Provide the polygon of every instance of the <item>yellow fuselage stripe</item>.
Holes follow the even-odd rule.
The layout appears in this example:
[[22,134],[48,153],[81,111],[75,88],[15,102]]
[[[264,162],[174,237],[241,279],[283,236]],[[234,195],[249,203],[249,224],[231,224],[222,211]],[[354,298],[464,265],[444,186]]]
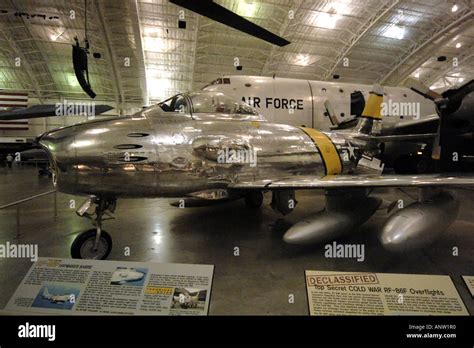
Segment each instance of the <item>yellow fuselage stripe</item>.
[[326,169],[326,175],[339,175],[342,171],[342,162],[336,147],[329,137],[323,133],[312,128],[300,127],[306,134],[310,137],[317,147],[320,153]]

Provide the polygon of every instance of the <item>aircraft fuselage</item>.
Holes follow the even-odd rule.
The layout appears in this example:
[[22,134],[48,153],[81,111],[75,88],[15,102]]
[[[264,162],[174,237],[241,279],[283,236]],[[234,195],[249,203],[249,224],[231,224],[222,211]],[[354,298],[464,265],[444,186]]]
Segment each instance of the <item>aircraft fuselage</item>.
[[55,171],[55,180],[60,191],[73,194],[95,195],[119,197],[181,197],[197,191],[225,188],[236,179],[263,179],[277,175],[312,175],[321,177],[327,174],[346,173],[351,170],[351,159],[354,149],[362,146],[359,142],[339,133],[330,134],[286,125],[268,123],[253,115],[165,113],[157,106],[134,115],[108,120],[88,122],[48,132],[40,138],[41,145],[49,152]]

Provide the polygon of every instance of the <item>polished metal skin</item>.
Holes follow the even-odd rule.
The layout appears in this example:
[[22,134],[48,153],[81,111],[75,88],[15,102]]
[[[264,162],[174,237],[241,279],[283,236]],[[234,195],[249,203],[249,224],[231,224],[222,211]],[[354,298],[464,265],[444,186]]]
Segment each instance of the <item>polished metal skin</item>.
[[[474,186],[474,178],[470,176],[394,176],[380,175],[383,169],[376,160],[382,140],[403,141],[412,135],[380,137],[379,128],[381,119],[380,108],[384,93],[373,89],[357,128],[328,133],[309,128],[269,123],[249,105],[231,99],[219,92],[204,91],[174,96],[168,100],[131,116],[84,123],[47,132],[39,138],[39,142],[48,153],[55,173],[54,179],[60,191],[72,194],[92,195],[97,204],[96,219],[97,234],[95,239],[88,238],[90,252],[100,258],[107,257],[98,253],[102,215],[108,209],[113,212],[116,198],[151,197],[191,197],[208,200],[225,200],[271,189],[273,193],[272,207],[285,214],[293,209],[294,190],[306,188],[326,189],[326,210],[312,216],[293,226],[283,237],[286,242],[296,244],[320,242],[336,238],[362,224],[375,212],[381,201],[368,196],[368,189],[376,187],[392,187],[411,186],[424,188],[463,185]],[[453,222],[457,214],[456,200],[440,190],[435,195],[400,211],[389,219],[380,237],[382,244],[390,250],[402,251],[421,246],[432,240],[431,232],[441,233]],[[80,242],[74,249],[80,250]],[[78,252],[82,256],[90,254]]]
[[379,237],[382,244],[386,249],[396,252],[404,252],[416,249],[431,244],[456,220],[460,208],[460,204],[453,193],[448,191],[444,191],[439,194],[429,199],[419,202],[414,203],[405,208],[398,211],[391,216],[386,222]]
[[366,190],[332,190],[326,192],[326,205],[324,210],[305,218],[294,225],[284,234],[284,241],[290,244],[299,244],[320,243],[330,241],[349,233],[369,219],[375,212],[382,202],[379,198],[368,196]]
[[[188,95],[182,95],[188,103],[185,112],[176,111],[166,112],[158,105],[131,116],[83,123],[51,131],[39,137],[40,143],[49,153],[56,173],[55,180],[60,191],[75,194],[120,197],[182,197],[198,191],[227,188],[228,184],[237,181],[266,179],[278,175],[292,176],[297,175],[325,176],[325,166],[316,143],[302,130],[292,126],[268,123],[251,108],[247,106],[250,113],[239,114],[219,113],[200,113],[190,112],[189,105],[192,101]],[[330,138],[335,145],[342,161],[342,173],[348,173],[353,169],[355,156],[353,146],[359,145],[357,140],[350,141],[350,137],[333,133]],[[234,163],[219,163],[218,151],[244,150],[249,154],[256,154],[255,166],[245,160]],[[202,92],[206,95],[221,94],[214,92]]]

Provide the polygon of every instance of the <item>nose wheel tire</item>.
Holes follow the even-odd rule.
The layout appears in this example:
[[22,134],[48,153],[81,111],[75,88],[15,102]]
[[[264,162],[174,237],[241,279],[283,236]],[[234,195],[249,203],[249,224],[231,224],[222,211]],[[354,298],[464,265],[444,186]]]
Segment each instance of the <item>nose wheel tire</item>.
[[79,259],[91,259],[102,260],[107,258],[111,251],[112,247],[112,240],[110,236],[106,231],[102,230],[97,247],[98,248],[94,248],[96,237],[97,229],[90,229],[78,235],[73,242],[71,246],[71,254],[72,258]]

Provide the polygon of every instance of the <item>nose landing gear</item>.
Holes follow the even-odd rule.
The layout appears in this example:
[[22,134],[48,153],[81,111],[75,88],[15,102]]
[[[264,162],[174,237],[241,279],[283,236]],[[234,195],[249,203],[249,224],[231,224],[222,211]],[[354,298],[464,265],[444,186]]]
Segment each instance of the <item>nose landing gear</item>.
[[[112,246],[112,240],[110,236],[106,231],[102,229],[102,222],[107,220],[114,219],[113,215],[112,215],[116,207],[116,198],[110,198],[90,196],[79,208],[76,212],[80,217],[85,217],[91,220],[95,228],[83,232],[76,237],[71,246],[71,254],[72,258],[85,259],[106,259],[110,253]],[[95,204],[95,208],[93,213],[89,213],[88,210]]]

